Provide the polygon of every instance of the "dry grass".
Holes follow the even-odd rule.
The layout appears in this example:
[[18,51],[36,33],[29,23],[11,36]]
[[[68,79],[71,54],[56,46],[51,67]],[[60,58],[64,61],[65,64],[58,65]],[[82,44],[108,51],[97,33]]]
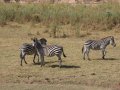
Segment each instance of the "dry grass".
[[51,84],[53,85],[49,84],[5,84],[1,85],[1,90],[8,90],[9,87],[9,90],[110,90],[112,89],[97,87],[93,87],[81,85],[70,85],[64,84],[66,85],[56,84],[57,85]]
[[[96,87],[116,88],[116,90],[120,90],[120,62],[119,51],[120,53],[119,31],[117,30],[102,32],[104,31],[100,31],[94,32],[96,31],[90,31],[91,33],[92,34],[81,38],[49,38],[48,34],[42,32],[46,29],[43,27],[35,26],[37,27],[32,27],[28,24],[22,25],[14,23],[11,23],[3,27],[0,27],[0,83],[4,84],[2,86],[3,90],[7,90],[6,87],[15,89],[18,86],[13,84],[15,84],[21,85],[16,89],[22,88],[26,90],[26,88],[25,87],[33,89],[38,89],[39,87],[44,88],[41,90],[45,89],[45,85],[49,86],[47,87],[53,89],[50,85],[53,84],[55,90],[56,89],[61,86],[57,85],[59,86],[57,87],[56,84],[60,84],[61,84],[63,88],[69,89],[70,88],[66,87],[70,85],[71,89],[73,87],[71,86],[78,88],[76,87],[83,88],[84,84],[86,86],[84,87],[88,86],[85,90],[90,90],[90,89],[86,89],[90,87],[92,90],[96,90],[96,88],[92,88],[91,87],[95,86]],[[45,58],[46,64],[43,68],[39,65],[34,65],[32,61],[33,57],[34,56],[28,56],[26,60],[27,60],[28,64],[27,65],[23,64],[23,67],[20,66],[19,49],[20,45],[25,42],[31,42],[30,38],[32,37],[35,36],[39,38],[44,37],[48,39],[48,43],[51,44],[56,44],[64,46],[65,52],[67,56],[66,58],[63,58],[63,67],[60,69],[58,66],[57,58],[55,57],[49,58],[47,57]],[[82,58],[82,55],[81,50],[83,43],[88,39],[98,39],[102,37],[109,36],[107,35],[111,35],[115,36],[117,47],[114,48],[110,46],[107,48],[108,52],[106,56],[107,60],[102,60],[101,57],[101,53],[98,51],[91,51],[90,58],[91,56],[92,61],[85,60],[85,62]],[[38,84],[46,84],[42,87],[40,86],[35,88],[35,86],[38,86]],[[103,90],[105,89],[100,89],[98,88],[98,90]],[[39,32],[39,34],[36,33]]]

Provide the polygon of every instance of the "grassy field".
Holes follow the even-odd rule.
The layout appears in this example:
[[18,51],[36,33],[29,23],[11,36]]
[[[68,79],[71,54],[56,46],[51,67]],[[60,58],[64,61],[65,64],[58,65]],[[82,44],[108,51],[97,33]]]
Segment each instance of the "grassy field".
[[[25,5],[17,4],[8,4],[0,3],[0,25],[3,26],[7,24],[7,22],[15,22],[23,24],[26,23],[31,23],[32,27],[33,26],[37,23],[39,23],[42,25],[40,26],[45,26],[52,30],[50,35],[53,37],[68,37],[72,35],[73,36],[80,37],[81,30],[89,30],[87,29],[94,30],[104,30],[102,31],[111,30],[117,27],[119,28],[120,18],[120,12],[119,7],[120,9],[120,5],[119,3],[115,3],[111,2],[113,3],[108,3],[100,4],[93,6],[89,6],[79,4],[75,5],[65,4],[23,4]],[[70,25],[71,27],[66,29],[74,30],[74,33],[69,31],[65,32],[63,32],[63,26],[67,26],[65,25]]]
[[[48,33],[43,32],[47,29],[47,28],[37,25],[33,26],[32,27],[30,23],[23,24],[11,23],[6,24],[8,25],[2,26],[0,28],[0,85],[1,89],[6,90],[11,88],[11,90],[15,89],[16,90],[21,90],[21,88],[25,90],[31,90],[36,89],[34,90],[41,88],[42,90],[46,90],[48,88],[52,90],[57,90],[55,89],[61,88],[58,90],[67,90],[65,89],[73,90],[73,88],[77,90],[108,90],[119,90],[120,88],[120,43],[119,41],[120,35],[119,29],[117,29],[106,31],[90,31],[91,34],[80,38],[73,37],[65,38],[51,38]],[[45,57],[46,66],[42,67],[39,65],[34,65],[32,61],[33,57],[34,56],[28,56],[26,59],[28,63],[27,65],[23,63],[22,67],[20,66],[19,49],[22,43],[29,42],[27,43],[31,42],[31,37],[35,36],[39,38],[44,37],[48,40],[48,44],[53,44],[62,45],[64,48],[65,54],[68,56],[65,58],[62,57],[63,61],[63,67],[60,69],[58,65],[57,57]],[[114,49],[111,45],[107,48],[108,54],[107,52],[106,60],[102,60],[101,57],[101,52],[99,51],[91,51],[90,56],[92,60],[91,61],[85,60],[82,59],[83,55],[82,57],[81,49],[84,42],[89,39],[99,39],[106,36],[111,36],[109,35],[115,36],[115,38],[117,46]],[[81,31],[81,33],[88,33],[87,29],[86,31]]]

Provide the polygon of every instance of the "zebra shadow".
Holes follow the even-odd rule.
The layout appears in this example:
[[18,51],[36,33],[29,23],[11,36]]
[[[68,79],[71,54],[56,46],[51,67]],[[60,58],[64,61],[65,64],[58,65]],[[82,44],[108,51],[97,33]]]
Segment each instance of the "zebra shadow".
[[[82,68],[80,66],[68,65],[62,65],[61,68]],[[54,68],[59,67],[59,65],[51,65],[50,67]]]
[[[58,61],[53,61],[49,62],[45,62],[45,64],[49,64],[57,62]],[[38,63],[33,63],[33,65],[41,65],[41,61],[40,63],[36,62]]]
[[96,60],[109,60],[107,61],[112,60],[110,61],[114,60],[112,61],[116,60],[120,60],[116,58],[109,58],[101,59],[103,58],[99,58],[97,59],[93,59]]

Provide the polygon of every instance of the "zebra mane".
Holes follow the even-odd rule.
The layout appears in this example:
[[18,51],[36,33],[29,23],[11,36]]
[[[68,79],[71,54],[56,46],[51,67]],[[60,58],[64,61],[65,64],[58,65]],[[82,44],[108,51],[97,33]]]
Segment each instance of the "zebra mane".
[[107,37],[100,39],[103,40],[109,38],[115,38],[112,36],[107,36]]

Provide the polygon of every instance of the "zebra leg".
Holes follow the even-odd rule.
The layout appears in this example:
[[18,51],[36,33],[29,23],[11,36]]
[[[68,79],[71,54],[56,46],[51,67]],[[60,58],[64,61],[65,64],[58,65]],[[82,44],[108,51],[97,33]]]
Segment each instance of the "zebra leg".
[[20,64],[22,67],[22,61],[23,59],[21,57],[21,64]]
[[22,52],[20,52],[20,57],[21,61],[20,65],[22,66],[22,62],[23,58]]
[[83,57],[84,61],[85,60],[85,56],[86,52],[84,52]]
[[35,60],[36,54],[34,54],[33,62],[35,65]]
[[86,52],[86,54],[88,58],[88,60],[90,60],[89,55],[90,49],[87,49]]
[[37,54],[38,59],[38,63],[40,63],[39,59],[39,55]]
[[45,65],[44,59],[44,55],[40,55],[41,57],[41,67]]
[[103,48],[102,53],[102,59],[105,59],[105,56],[106,52]]
[[26,65],[27,63],[25,59],[25,57],[24,55],[24,61]]
[[61,55],[57,55],[59,63],[59,68],[61,68],[62,64],[62,62]]
[[28,63],[25,61],[25,56],[26,54],[22,52],[20,53],[21,63],[21,67],[22,65],[22,64],[23,59],[26,64]]
[[104,49],[104,54],[103,59],[105,59],[106,51]]
[[82,48],[83,58],[85,61],[85,54],[86,52],[84,46]]
[[85,56],[87,55],[89,61],[89,50],[85,45],[82,49],[84,50],[82,50],[83,52],[83,58],[85,61]]
[[26,65],[27,63],[25,59],[26,54],[24,52],[22,58],[24,61]]
[[89,50],[87,53],[88,60],[90,60],[89,55]]

